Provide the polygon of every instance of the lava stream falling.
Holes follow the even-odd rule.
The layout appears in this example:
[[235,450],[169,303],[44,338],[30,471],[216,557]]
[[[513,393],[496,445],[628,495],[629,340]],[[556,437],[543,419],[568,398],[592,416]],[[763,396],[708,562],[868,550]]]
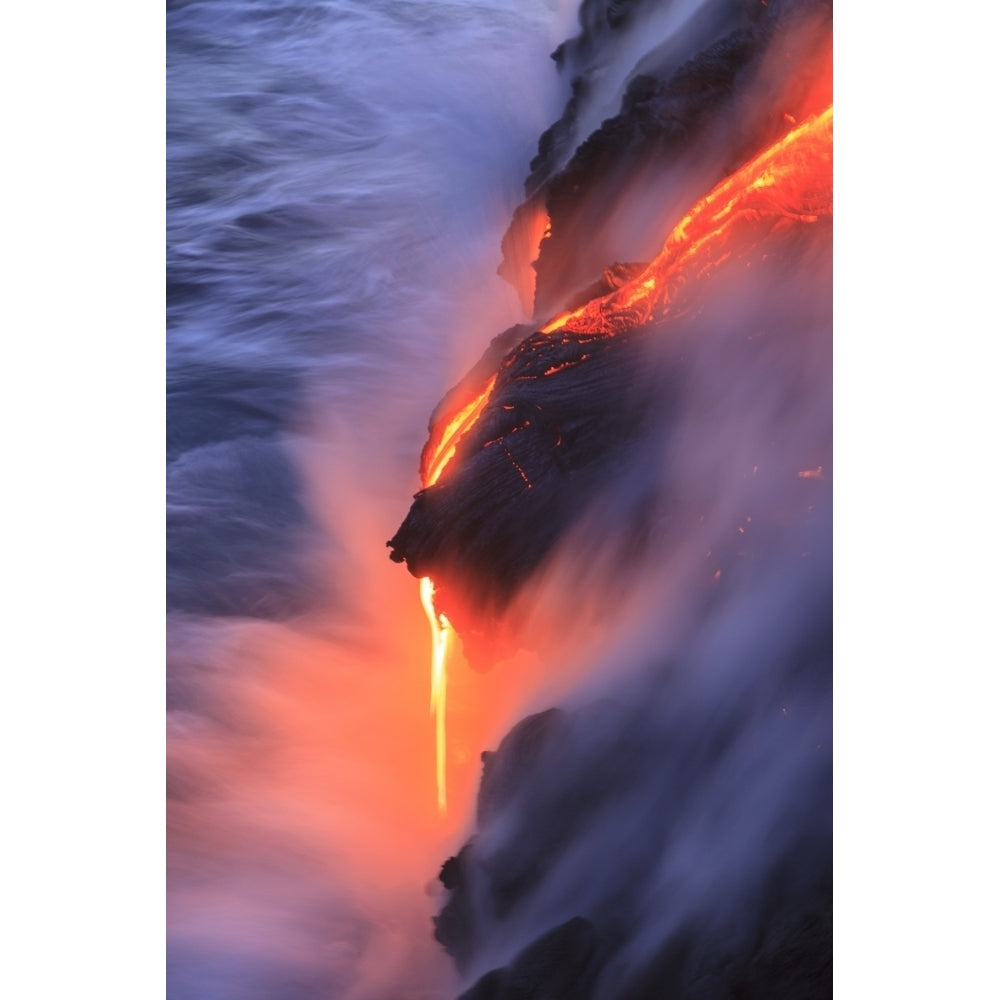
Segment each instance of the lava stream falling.
[[437,805],[440,813],[447,811],[446,759],[446,729],[447,657],[453,629],[446,616],[436,611],[433,603],[434,583],[428,576],[420,579],[420,594],[421,602],[430,624],[432,641],[431,658],[432,663],[430,709],[435,721]]

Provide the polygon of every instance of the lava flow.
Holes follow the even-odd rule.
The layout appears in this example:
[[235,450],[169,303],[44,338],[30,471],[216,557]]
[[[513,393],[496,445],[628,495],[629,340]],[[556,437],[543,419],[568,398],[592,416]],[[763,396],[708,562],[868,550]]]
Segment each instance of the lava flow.
[[446,616],[436,611],[433,602],[434,584],[428,576],[420,579],[420,592],[421,602],[430,624],[432,639],[431,661],[432,665],[430,708],[435,721],[437,802],[439,811],[443,813],[447,808],[446,763],[446,728],[447,660],[452,628]]
[[558,331],[614,335],[663,317],[685,285],[703,279],[744,247],[740,225],[757,226],[765,218],[810,223],[832,213],[832,136],[833,106],[795,128],[729,176],[693,206],[669,235],[662,249],[647,268],[615,292],[589,302],[575,311],[561,314],[540,329],[543,334]]
[[[750,262],[756,246],[783,228],[812,224],[832,214],[832,106],[790,130],[785,136],[742,166],[700,199],[672,230],[658,255],[643,269],[611,293],[591,300],[576,310],[563,313],[541,327],[535,337],[562,331],[564,337],[614,336],[663,319],[669,314],[682,311],[685,291],[703,281],[731,259]],[[513,352],[487,382],[477,381],[475,394],[444,412],[433,424],[421,457],[421,481],[425,490],[438,484],[491,401],[499,379],[508,369]],[[435,719],[438,810],[446,811],[446,717],[447,658],[453,625],[434,607],[434,583],[429,575],[420,578],[420,597],[432,631],[431,709]],[[547,368],[546,376],[588,358],[588,353]],[[507,451],[509,457],[530,489],[532,483]]]
[[[421,577],[420,582],[420,598],[431,629],[432,647],[431,692],[430,705],[435,724],[437,801],[440,813],[447,810],[446,754],[446,719],[447,663],[452,627],[446,616],[434,609],[434,584],[430,577]],[[494,375],[478,396],[452,416],[444,426],[435,426],[421,457],[421,480],[425,488],[435,484],[455,454],[460,439],[477,420],[488,399],[496,379]]]
[[450,418],[447,424],[434,426],[421,457],[421,478],[424,488],[435,485],[455,454],[459,441],[478,419],[487,402],[496,380],[494,375],[475,398]]

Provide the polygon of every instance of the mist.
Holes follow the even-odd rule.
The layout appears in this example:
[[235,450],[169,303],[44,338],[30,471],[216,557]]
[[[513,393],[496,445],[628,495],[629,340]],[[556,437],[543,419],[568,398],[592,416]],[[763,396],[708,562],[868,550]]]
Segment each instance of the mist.
[[[416,466],[432,409],[499,331],[527,320],[530,307],[496,275],[500,245],[538,139],[570,95],[547,55],[566,33],[566,4],[352,4],[175,3],[168,14],[168,995],[175,1000],[334,996],[362,1000],[450,997],[569,919],[588,920],[603,956],[595,997],[638,991],[665,961],[687,967],[744,945],[767,912],[788,916],[783,885],[821,898],[829,827],[829,270],[822,238],[794,265],[782,259],[749,281],[727,271],[692,315],[662,325],[643,348],[652,408],[606,487],[597,491],[514,599],[505,621],[516,641],[482,674],[454,656],[449,690],[449,812],[436,809],[427,630],[414,579],[386,559],[385,546],[419,485]],[[651,186],[627,185],[620,215],[595,234],[591,252],[601,265],[649,253],[690,197],[713,183],[723,156],[713,145]],[[665,5],[627,32],[580,118],[582,133],[620,102],[631,66],[662,44],[673,66],[720,26],[696,4]],[[548,710],[543,750],[492,803],[481,760],[525,714]],[[458,969],[433,937],[435,915],[454,902],[435,875],[471,835]]]
[[550,63],[549,9],[535,4],[481,3],[436,10],[421,4],[261,4],[175,3],[168,12],[168,391],[167,494],[168,996],[174,999],[335,996],[363,1000],[446,996],[456,980],[449,960],[431,938],[431,916],[440,894],[432,876],[454,844],[461,815],[440,818],[435,810],[432,725],[427,712],[426,627],[413,582],[387,561],[383,542],[417,481],[417,458],[434,401],[496,330],[523,317],[515,293],[495,275],[500,235],[520,195],[521,173],[542,128],[559,110],[561,86]]
[[[831,854],[832,656],[830,285],[828,234],[818,234],[811,254],[764,269],[750,280],[730,274],[713,285],[712,301],[690,322],[666,322],[648,341],[648,364],[662,376],[683,358],[684,386],[631,446],[611,485],[559,544],[509,613],[564,684],[537,691],[530,705],[536,730],[513,731],[495,757],[504,778],[484,777],[477,834],[459,858],[458,887],[442,918],[443,938],[463,968],[466,987],[499,966],[514,970],[533,945],[535,967],[555,939],[566,949],[559,975],[580,975],[574,996],[645,997],[668,982],[688,995],[716,996],[732,975],[761,975],[725,965],[750,952],[765,969],[793,940],[805,951],[828,935]],[[799,956],[803,986],[787,995],[808,995],[818,968]]]

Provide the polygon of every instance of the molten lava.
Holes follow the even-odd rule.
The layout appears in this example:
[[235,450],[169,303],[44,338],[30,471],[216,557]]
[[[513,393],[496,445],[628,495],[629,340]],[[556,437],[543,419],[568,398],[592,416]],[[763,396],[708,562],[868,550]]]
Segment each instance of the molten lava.
[[437,803],[440,812],[445,812],[447,807],[446,770],[446,729],[447,659],[452,629],[447,617],[437,612],[433,603],[434,584],[430,578],[425,577],[420,580],[420,598],[431,628],[432,640],[431,662],[432,668],[430,707],[435,723]]
[[[443,813],[447,808],[446,756],[446,710],[448,650],[453,629],[446,616],[438,612],[433,605],[434,583],[428,576],[420,579],[420,598],[431,629],[432,644],[431,661],[431,712],[435,722],[437,799],[439,811]],[[485,406],[496,380],[494,375],[478,395],[450,417],[446,423],[439,422],[434,428],[421,456],[421,480],[425,488],[436,484],[452,459],[463,436],[476,422]]]
[[455,454],[459,442],[466,432],[474,425],[485,406],[496,380],[494,375],[480,393],[463,408],[451,416],[447,423],[442,427],[438,423],[434,428],[421,456],[421,477],[424,487],[432,486],[439,480],[441,475]]
[[783,219],[808,224],[832,213],[832,106],[797,127],[724,180],[694,206],[673,229],[659,254],[642,273],[613,293],[591,301],[574,311],[563,313],[541,328],[542,333],[559,331],[615,335],[666,316],[686,285],[705,278],[736,253],[747,250],[747,235],[752,247],[754,234],[746,232],[766,220],[778,225]]
[[[565,336],[614,336],[663,319],[672,312],[682,311],[685,290],[696,285],[732,259],[751,265],[751,257],[765,238],[785,228],[811,224],[832,214],[832,106],[794,127],[781,139],[742,166],[699,200],[672,230],[657,257],[614,290],[554,319],[540,329],[541,335],[562,331]],[[424,489],[434,487],[449,468],[462,444],[489,405],[500,373],[476,384],[475,395],[449,407],[435,422],[421,456],[421,478]],[[420,596],[432,633],[431,709],[435,719],[438,810],[446,811],[446,703],[448,650],[453,629],[446,616],[434,607],[434,583],[428,575],[420,579]],[[589,358],[585,352],[572,360],[548,367],[545,376]],[[529,490],[532,482],[504,444],[507,454]],[[821,475],[821,470],[798,473],[805,478]]]

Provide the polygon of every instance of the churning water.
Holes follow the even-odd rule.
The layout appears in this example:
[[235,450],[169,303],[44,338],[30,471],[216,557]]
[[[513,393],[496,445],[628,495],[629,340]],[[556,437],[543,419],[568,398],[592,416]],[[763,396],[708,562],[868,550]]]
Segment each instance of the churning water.
[[328,0],[177,0],[168,4],[168,374],[168,596],[169,990],[170,998],[437,997],[449,991],[452,973],[429,933],[434,901],[424,890],[445,854],[434,809],[432,744],[426,706],[425,629],[413,581],[388,561],[384,547],[418,484],[416,466],[429,412],[440,395],[497,331],[523,318],[515,294],[495,275],[501,238],[539,135],[565,99],[548,54],[565,28],[550,4],[528,0]]

